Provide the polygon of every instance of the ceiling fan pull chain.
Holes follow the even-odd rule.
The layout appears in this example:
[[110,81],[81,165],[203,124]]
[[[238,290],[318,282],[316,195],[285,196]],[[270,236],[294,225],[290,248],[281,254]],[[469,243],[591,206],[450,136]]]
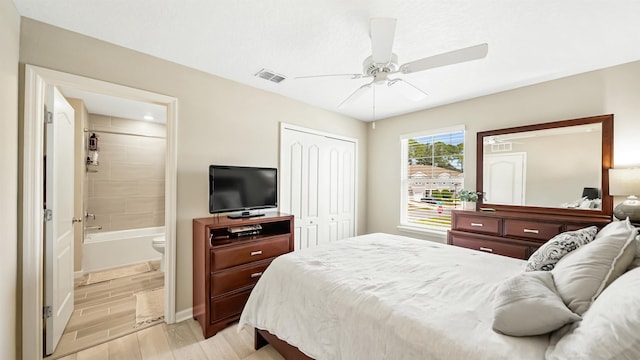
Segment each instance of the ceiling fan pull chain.
[[376,99],[375,92],[376,94],[375,86],[372,86],[373,102],[372,110],[372,114],[373,118],[372,121],[375,121],[375,113],[376,103]]

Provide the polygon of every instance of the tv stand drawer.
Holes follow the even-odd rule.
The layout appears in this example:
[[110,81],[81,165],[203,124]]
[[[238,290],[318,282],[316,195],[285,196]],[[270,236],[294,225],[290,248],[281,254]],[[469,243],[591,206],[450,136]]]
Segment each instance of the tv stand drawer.
[[240,268],[229,269],[214,273],[211,276],[211,296],[214,297],[249,286],[255,285],[270,263],[270,260],[265,260],[255,264],[250,264],[239,267]]
[[216,248],[211,251],[211,270],[215,271],[253,262],[275,257],[289,252],[290,234],[271,237],[257,242],[241,243],[237,243],[232,246]]
[[210,304],[211,308],[211,316],[210,323],[215,323],[216,321],[234,316],[239,316],[242,311],[247,300],[251,292],[251,289],[217,299],[212,299]]

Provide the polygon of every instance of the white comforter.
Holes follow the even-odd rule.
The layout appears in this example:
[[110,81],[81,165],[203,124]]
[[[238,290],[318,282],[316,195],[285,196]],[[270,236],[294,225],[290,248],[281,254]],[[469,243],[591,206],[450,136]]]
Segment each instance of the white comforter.
[[524,261],[400,236],[378,233],[347,239],[330,245],[283,255],[274,260],[255,287],[240,318],[239,330],[248,325],[269,331],[313,358],[321,360],[340,359],[543,359],[548,343],[548,336],[517,338],[497,334],[491,330],[493,312],[492,301],[497,285],[504,279],[523,270]]

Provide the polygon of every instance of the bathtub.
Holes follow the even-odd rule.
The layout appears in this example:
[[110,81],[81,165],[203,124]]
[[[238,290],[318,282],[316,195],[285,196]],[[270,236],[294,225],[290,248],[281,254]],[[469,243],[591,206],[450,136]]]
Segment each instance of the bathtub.
[[152,238],[165,235],[165,226],[157,227],[94,233],[86,234],[83,247],[82,262],[82,271],[85,273],[96,271],[153,260],[160,260],[161,254],[152,248]]

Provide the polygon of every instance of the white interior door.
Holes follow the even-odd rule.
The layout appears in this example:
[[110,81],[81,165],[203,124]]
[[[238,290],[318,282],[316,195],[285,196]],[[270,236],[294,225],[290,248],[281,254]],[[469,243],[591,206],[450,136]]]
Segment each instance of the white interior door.
[[320,199],[321,189],[326,187],[327,178],[321,175],[321,164],[326,162],[324,154],[318,141],[318,137],[307,133],[286,129],[281,135],[281,142],[280,197],[280,211],[295,215],[294,231],[295,249],[314,247],[319,243],[321,218]]
[[329,151],[328,178],[329,176],[328,202],[328,228],[329,236],[328,241],[332,242],[338,240],[353,236],[354,235],[355,195],[355,143],[336,139],[327,138],[326,145]]
[[280,210],[295,215],[294,235],[295,239],[295,249],[307,248],[353,236],[355,227],[355,142],[284,127],[281,132],[280,201]]
[[74,233],[73,229],[74,201],[74,110],[57,89],[52,86],[48,86],[45,95],[47,120],[45,138],[46,149],[45,192],[45,286],[44,294],[45,318],[45,351],[47,355],[53,353],[68,322],[74,307],[73,284],[73,257]]
[[506,154],[485,155],[484,160],[484,167],[483,171],[484,177],[483,181],[487,203],[494,204],[517,205],[523,205],[525,202],[525,183],[526,153],[510,153]]

